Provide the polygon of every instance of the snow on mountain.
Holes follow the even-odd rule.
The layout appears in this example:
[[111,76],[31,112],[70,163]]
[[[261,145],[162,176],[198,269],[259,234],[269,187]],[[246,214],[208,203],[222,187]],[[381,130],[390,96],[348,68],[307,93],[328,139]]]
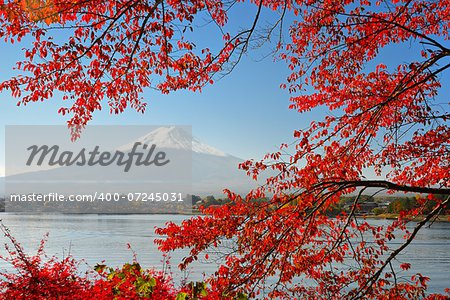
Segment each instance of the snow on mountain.
[[124,152],[129,152],[137,141],[149,145],[155,144],[160,149],[168,148],[192,152],[192,189],[194,194],[205,195],[212,194],[217,195],[221,195],[224,188],[228,188],[239,193],[246,193],[251,189],[257,186],[256,182],[246,175],[244,171],[238,169],[238,166],[243,160],[206,144],[191,136],[191,134],[179,127],[172,126],[170,127],[160,127],[141,137],[117,149]]
[[[180,157],[192,159],[192,178],[192,193],[202,196],[208,195],[223,196],[222,192],[224,188],[243,194],[256,187],[257,183],[247,176],[244,171],[238,169],[238,166],[243,160],[206,144],[191,136],[188,132],[179,127],[161,127],[154,130],[127,144],[115,149],[126,153],[131,151],[136,142],[149,145],[155,144],[158,149],[172,149],[176,151],[170,153],[172,161],[180,161]],[[33,180],[42,178],[69,181],[75,178],[81,178],[86,181],[93,180],[105,181],[126,178],[121,169],[110,167],[95,166],[88,169],[63,167],[17,175],[16,180]],[[170,182],[173,173],[168,172],[161,174],[160,169],[154,168],[139,168],[133,171],[133,178],[152,178],[152,175],[159,180]],[[0,180],[0,193],[2,190],[2,183]]]
[[168,148],[184,150],[191,150],[196,153],[225,157],[229,155],[215,148],[201,142],[179,127],[171,126],[169,127],[160,127],[130,143],[118,148],[118,150],[126,152],[130,151],[136,142],[140,142],[143,144],[155,144],[159,148]]
[[129,152],[137,141],[149,145],[154,144],[160,149],[166,148],[187,151],[192,151],[192,187],[194,194],[206,195],[211,194],[222,196],[222,189],[228,188],[236,192],[243,193],[247,193],[250,189],[254,188],[258,185],[246,175],[244,171],[238,169],[238,164],[242,162],[243,160],[206,144],[193,137],[186,131],[179,127],[172,126],[170,127],[160,127],[141,137],[132,142],[120,147],[117,150],[125,152]]

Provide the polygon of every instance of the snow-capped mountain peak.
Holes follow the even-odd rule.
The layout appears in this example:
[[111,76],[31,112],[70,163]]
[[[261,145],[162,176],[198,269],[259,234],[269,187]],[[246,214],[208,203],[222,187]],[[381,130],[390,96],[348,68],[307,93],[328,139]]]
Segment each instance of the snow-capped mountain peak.
[[217,156],[225,157],[229,155],[213,147],[201,142],[180,127],[171,126],[169,127],[160,127],[141,137],[133,142],[120,147],[118,150],[123,151],[131,150],[135,142],[140,142],[143,144],[154,144],[160,148],[166,148],[186,150],[192,150],[193,152]]

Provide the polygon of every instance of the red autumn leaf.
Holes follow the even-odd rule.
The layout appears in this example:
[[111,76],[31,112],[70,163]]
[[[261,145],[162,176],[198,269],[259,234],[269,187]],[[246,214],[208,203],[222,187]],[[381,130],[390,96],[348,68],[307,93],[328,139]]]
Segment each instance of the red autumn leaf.
[[[397,299],[423,295],[428,278],[423,275],[411,283],[395,276],[380,278],[381,274],[389,272],[392,260],[407,246],[426,223],[448,209],[450,191],[449,110],[448,95],[442,95],[441,81],[450,69],[449,56],[450,1],[446,0],[378,1],[247,1],[256,6],[254,18],[247,29],[229,23],[234,1],[48,1],[6,1],[0,5],[1,38],[6,42],[31,41],[16,68],[24,73],[1,82],[0,91],[8,90],[22,104],[49,99],[56,92],[63,93],[66,107],[58,112],[71,116],[68,121],[75,139],[101,106],[108,105],[112,113],[121,113],[127,106],[144,112],[141,96],[144,89],[153,88],[165,94],[180,89],[199,91],[219,73],[229,71],[252,47],[273,40],[276,32],[281,34],[276,43],[276,58],[285,62],[291,73],[282,85],[292,95],[290,108],[304,114],[320,111],[329,113],[324,118],[314,115],[309,127],[294,131],[295,141],[289,149],[267,155],[263,160],[247,160],[239,166],[251,177],[259,179],[266,169],[277,170],[276,174],[267,178],[265,184],[244,196],[227,192],[232,204],[202,211],[206,214],[177,224],[172,223],[156,231],[166,237],[157,241],[163,252],[187,247],[191,250],[181,264],[183,268],[211,249],[225,244],[224,262],[208,280],[210,292],[239,299],[245,292],[251,297],[260,297],[263,286],[266,297],[309,299],[326,298],[347,299],[362,298]],[[363,219],[356,219],[356,215],[363,207],[369,188],[384,189],[391,193],[407,192],[434,195],[428,201],[418,200],[409,206],[398,201],[389,206],[399,214],[398,219],[380,228]],[[206,23],[219,27],[220,33],[208,38],[193,34],[199,24]],[[65,39],[51,40],[51,30],[56,27],[70,29]],[[407,50],[412,56],[388,59],[386,53],[394,49],[401,53]],[[405,221],[413,217],[421,217],[414,229],[407,233]],[[385,177],[368,180],[363,175],[368,168]],[[352,198],[342,215],[342,200],[345,196]],[[401,246],[388,240],[404,236]],[[211,42],[203,50],[195,45]],[[263,18],[274,11],[269,20]],[[406,262],[401,268],[410,268]]]
[[410,263],[402,263],[401,265],[400,263],[400,268],[404,270],[406,270],[410,269],[411,265]]

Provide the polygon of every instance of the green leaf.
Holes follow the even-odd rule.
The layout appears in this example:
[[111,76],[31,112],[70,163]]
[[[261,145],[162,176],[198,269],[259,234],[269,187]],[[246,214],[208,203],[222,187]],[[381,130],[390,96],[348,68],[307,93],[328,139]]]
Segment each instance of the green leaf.
[[116,273],[117,272],[112,271],[112,272],[108,274],[107,279],[110,280],[111,280],[115,277]]
[[195,288],[195,294],[201,296],[207,296],[208,292],[207,294],[206,287],[206,283],[202,282],[197,282]]
[[181,293],[178,293],[176,299],[174,300],[188,300],[188,294],[183,292],[179,292]]
[[151,278],[148,280],[148,284],[149,283],[151,287],[155,287],[156,285],[156,279],[155,278]]
[[248,300],[248,297],[245,293],[239,292],[236,297],[236,300]]
[[148,282],[145,283],[140,285],[137,289],[138,293],[142,294],[140,295],[146,297],[151,296],[152,288]]
[[134,285],[138,288],[143,285],[147,283],[148,282],[143,279],[144,278],[138,277],[135,282]]
[[103,272],[105,270],[107,266],[103,264],[97,264],[94,266],[94,270],[99,273]]

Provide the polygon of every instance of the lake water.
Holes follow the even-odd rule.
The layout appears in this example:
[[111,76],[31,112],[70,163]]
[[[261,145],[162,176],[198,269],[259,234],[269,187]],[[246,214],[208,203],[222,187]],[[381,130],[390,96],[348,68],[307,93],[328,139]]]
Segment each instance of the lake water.
[[[16,238],[25,248],[27,252],[31,253],[35,252],[42,237],[48,232],[49,238],[46,244],[46,254],[62,257],[70,253],[77,259],[83,259],[86,263],[85,267],[93,266],[103,260],[110,266],[118,266],[133,259],[133,253],[127,247],[128,242],[136,254],[140,263],[144,267],[154,267],[161,270],[163,257],[153,242],[158,237],[154,232],[154,227],[163,227],[167,221],[179,222],[191,216],[177,215],[51,215],[47,214],[37,215],[25,215],[2,213],[0,217]],[[399,260],[412,263],[412,273],[419,272],[431,278],[429,285],[429,292],[441,292],[450,285],[450,223],[435,223],[429,228],[423,228],[414,241],[406,251],[399,256]],[[174,277],[178,280],[185,277],[191,280],[198,280],[202,278],[204,273],[208,274],[215,270],[215,264],[197,263],[186,273],[181,274],[176,267],[187,251],[179,251],[173,254],[170,260]],[[0,261],[0,269],[11,268],[5,262]],[[389,221],[377,220],[373,220],[369,222],[384,223]],[[4,248],[0,248],[0,254],[5,254]],[[2,246],[7,238],[1,237]],[[401,274],[398,276],[410,276],[410,274]]]

